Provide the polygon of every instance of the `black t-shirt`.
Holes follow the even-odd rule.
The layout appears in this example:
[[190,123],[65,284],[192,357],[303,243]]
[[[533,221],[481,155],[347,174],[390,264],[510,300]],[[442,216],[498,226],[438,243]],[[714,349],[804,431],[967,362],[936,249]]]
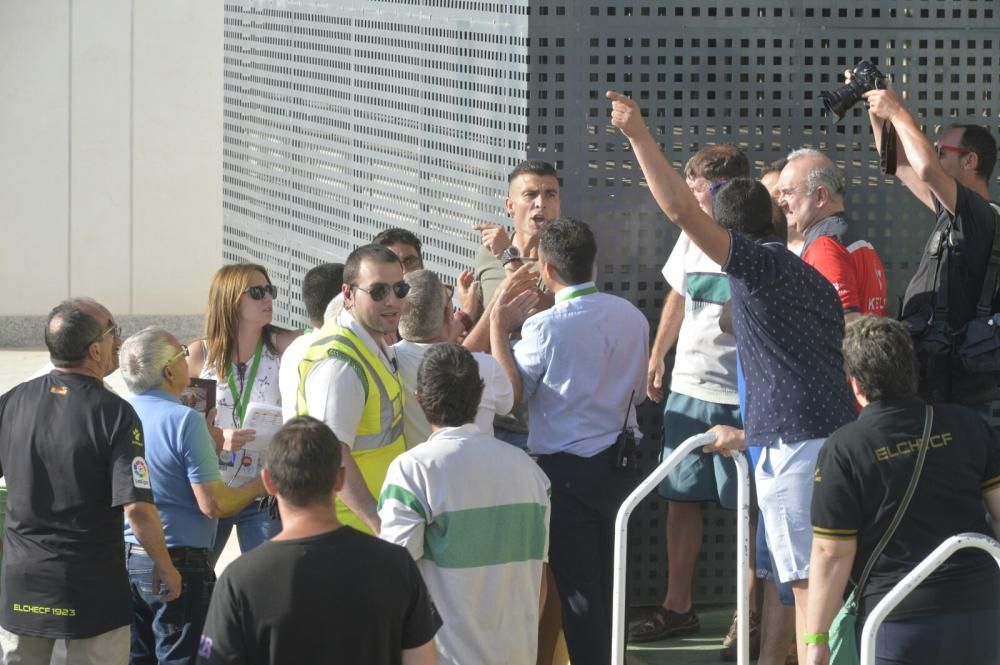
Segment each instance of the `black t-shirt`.
[[198,663],[223,664],[343,663],[373,665],[401,664],[401,650],[415,648],[432,640],[441,623],[414,561],[405,549],[344,526],[334,531],[302,539],[270,541],[241,556],[226,569],[215,587],[199,651]]
[[0,625],[17,634],[54,638],[84,639],[131,623],[130,593],[124,559],[123,506],[134,502],[153,502],[140,422],[133,408],[96,378],[55,372],[17,386],[0,398],[0,469],[7,482],[8,493],[0,605]]
[[953,330],[957,330],[976,316],[976,308],[989,262],[997,214],[987,201],[979,195],[956,181],[957,189],[955,213],[951,214],[935,199],[937,221],[905,294],[902,314],[903,318],[922,311],[931,312],[941,297],[936,295],[933,277],[936,261],[929,255],[936,236],[942,247],[948,247],[947,275],[942,278],[947,288],[946,304],[948,312],[948,322]]
[[[924,424],[925,403],[917,398],[876,402],[863,409],[858,420],[839,429],[829,437],[818,458],[812,503],[812,522],[815,536],[826,538],[857,538],[858,548],[850,578],[856,583],[872,552],[895,515],[912,476]],[[901,523],[874,567],[859,606],[861,620],[898,581],[947,538],[966,531],[991,535],[987,525],[982,493],[1000,486],[1000,442],[990,427],[975,412],[955,405],[936,405],[929,448],[915,493]],[[965,611],[1000,607],[1000,573],[991,557],[980,551],[961,550],[948,560],[898,606],[890,616],[891,621],[960,610]]]

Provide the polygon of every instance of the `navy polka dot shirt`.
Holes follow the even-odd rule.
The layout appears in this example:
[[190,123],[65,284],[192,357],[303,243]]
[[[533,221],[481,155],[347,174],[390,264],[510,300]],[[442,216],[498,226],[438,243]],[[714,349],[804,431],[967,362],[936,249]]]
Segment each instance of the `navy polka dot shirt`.
[[826,437],[840,426],[857,418],[843,367],[842,346],[844,328],[843,309],[835,288],[817,271],[772,238],[756,242],[730,230],[731,243],[730,254],[722,269],[731,277],[733,328],[744,372],[747,396],[744,417],[747,440],[759,445],[774,445],[780,437],[785,444]]

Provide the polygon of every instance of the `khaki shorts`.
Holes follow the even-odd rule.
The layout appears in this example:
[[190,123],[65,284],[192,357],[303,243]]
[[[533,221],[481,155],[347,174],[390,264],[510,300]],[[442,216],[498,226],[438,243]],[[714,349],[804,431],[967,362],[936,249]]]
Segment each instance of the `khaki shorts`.
[[63,665],[128,665],[130,642],[130,626],[127,625],[90,638],[69,640],[18,635],[0,627],[0,662],[4,665],[19,663]]

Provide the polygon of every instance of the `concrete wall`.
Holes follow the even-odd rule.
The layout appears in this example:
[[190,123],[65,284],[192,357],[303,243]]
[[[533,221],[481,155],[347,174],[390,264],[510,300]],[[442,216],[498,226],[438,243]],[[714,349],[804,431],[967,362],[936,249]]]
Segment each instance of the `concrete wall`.
[[200,0],[173,0],[165,4],[136,0],[0,0],[0,287],[0,346],[17,344],[16,321],[44,314],[60,299],[85,294],[103,302],[120,319],[152,317],[190,321],[203,311],[211,274],[221,264],[222,199],[223,3]]

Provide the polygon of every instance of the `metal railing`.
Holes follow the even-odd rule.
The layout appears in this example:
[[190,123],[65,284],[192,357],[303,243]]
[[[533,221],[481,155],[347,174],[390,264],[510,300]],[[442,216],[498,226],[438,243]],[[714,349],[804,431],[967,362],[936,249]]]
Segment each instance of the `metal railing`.
[[891,589],[873,609],[866,620],[862,631],[860,651],[860,665],[875,665],[875,641],[876,633],[887,616],[895,609],[898,604],[935,570],[958,550],[966,548],[974,548],[983,550],[992,556],[1000,567],[1000,544],[994,539],[979,533],[963,533],[951,537],[942,542],[937,548]]
[[[625,593],[628,537],[627,531],[628,521],[634,509],[666,476],[683,458],[691,452],[715,441],[715,434],[704,433],[686,439],[633,491],[623,503],[616,516],[612,612],[612,642],[611,665],[624,665],[625,611]],[[749,620],[748,597],[749,537],[749,466],[743,453],[734,453],[733,458],[738,471],[737,572],[737,614],[738,644],[737,665],[749,665]]]

